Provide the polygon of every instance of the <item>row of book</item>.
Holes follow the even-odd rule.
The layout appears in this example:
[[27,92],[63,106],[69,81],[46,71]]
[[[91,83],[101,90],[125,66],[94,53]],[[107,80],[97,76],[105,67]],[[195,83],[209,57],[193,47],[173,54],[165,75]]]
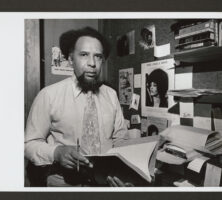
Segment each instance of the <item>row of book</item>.
[[177,27],[174,31],[175,35],[175,39],[177,43],[175,47],[177,51],[183,51],[197,48],[213,46],[222,46],[222,21],[221,21],[217,19],[202,20],[204,19],[200,20],[188,20],[177,23]]

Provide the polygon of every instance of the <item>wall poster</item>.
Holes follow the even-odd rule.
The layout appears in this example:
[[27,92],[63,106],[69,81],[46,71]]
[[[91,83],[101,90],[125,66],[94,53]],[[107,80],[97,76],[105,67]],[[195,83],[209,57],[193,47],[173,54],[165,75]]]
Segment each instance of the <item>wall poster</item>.
[[162,113],[167,113],[168,108],[169,108],[174,104],[173,97],[174,96],[169,96],[167,95],[167,91],[174,88],[174,59],[170,58],[172,59],[168,59],[151,62],[146,63],[142,63],[141,68],[142,81],[141,92],[141,112],[142,116],[153,116],[162,117]]
[[133,86],[133,78],[134,74],[133,72],[133,68],[129,68],[127,69],[123,69],[119,70],[119,98],[120,104],[126,105],[130,105],[131,101],[132,103]]
[[52,55],[51,68],[51,73],[57,75],[65,75],[69,76],[73,75],[73,67],[68,64],[70,63],[66,60],[61,52],[60,48],[58,47],[52,47],[52,53],[51,51]]

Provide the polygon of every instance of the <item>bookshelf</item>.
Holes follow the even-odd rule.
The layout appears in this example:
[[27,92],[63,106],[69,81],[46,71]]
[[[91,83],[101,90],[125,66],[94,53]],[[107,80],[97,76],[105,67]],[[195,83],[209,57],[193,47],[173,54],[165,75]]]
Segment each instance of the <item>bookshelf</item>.
[[181,62],[190,63],[204,62],[213,61],[222,61],[222,47],[210,46],[212,47],[205,47],[197,49],[187,50],[182,52],[178,52],[174,53],[174,59]]

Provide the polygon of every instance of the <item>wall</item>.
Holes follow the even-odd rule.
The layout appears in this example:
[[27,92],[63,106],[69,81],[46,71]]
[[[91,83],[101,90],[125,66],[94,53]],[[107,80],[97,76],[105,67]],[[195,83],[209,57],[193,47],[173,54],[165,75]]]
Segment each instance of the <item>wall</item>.
[[39,20],[25,20],[25,121],[26,123],[27,116],[33,101],[33,100],[39,91],[40,89],[40,41],[39,24]]
[[[156,41],[157,45],[162,45],[171,42],[171,52],[174,52],[174,36],[173,32],[171,32],[170,28],[171,24],[175,23],[175,20],[171,20],[145,19],[109,19],[104,21],[104,25],[103,29],[105,36],[109,39],[112,46],[112,51],[110,57],[108,61],[108,72],[109,74],[108,81],[111,85],[113,87],[117,90],[118,88],[118,73],[119,69],[128,68],[134,67],[134,74],[141,73],[141,63],[152,61],[154,61],[153,53],[153,49],[143,50],[138,44],[138,42],[141,38],[140,33],[140,29],[148,25],[156,25]],[[135,29],[135,39],[136,43],[135,48],[135,54],[122,57],[117,57],[116,45],[116,41],[117,37],[130,31]]]
[[[171,52],[174,52],[174,46],[175,42],[174,38],[174,34],[169,27],[176,21],[172,19],[166,19],[161,20],[155,19],[108,19],[103,21],[104,22],[103,27],[103,31],[105,35],[110,41],[112,45],[112,51],[110,56],[108,60],[108,84],[112,87],[118,92],[118,88],[119,80],[118,81],[119,73],[119,69],[130,68],[134,68],[134,74],[141,74],[141,63],[149,62],[155,60],[153,48],[152,49],[144,50],[138,45],[138,41],[141,40],[140,30],[145,26],[152,25],[154,24],[156,29],[156,44],[161,45],[171,43]],[[135,30],[135,54],[119,57],[117,55],[116,44],[117,46],[117,37],[127,33],[127,32]],[[128,104],[127,106],[123,105],[124,117],[129,120],[132,114],[140,114],[141,108],[141,104],[140,102],[138,111],[128,109]],[[134,89],[134,93],[141,95],[141,89],[139,88]],[[136,128],[140,129],[140,125],[133,125],[129,128]],[[160,59],[164,59],[172,57],[171,55]]]
[[[149,62],[155,60],[153,49],[144,50],[138,45],[138,41],[141,39],[140,32],[141,28],[148,25],[155,25],[156,31],[156,45],[162,45],[167,43],[171,43],[171,55],[167,57],[159,58],[162,59],[172,57],[175,51],[174,47],[176,43],[174,36],[174,32],[171,31],[171,25],[177,21],[174,19],[108,19],[103,21],[103,31],[105,35],[110,41],[113,47],[112,52],[108,61],[108,75],[109,73],[108,81],[109,85],[115,89],[118,93],[118,86],[119,82],[118,77],[120,69],[129,68],[134,68],[134,74],[141,74],[141,63]],[[193,88],[211,88],[222,89],[222,77],[221,62],[204,62],[206,63],[188,64],[188,67],[183,69],[179,68],[176,69],[175,73],[181,73],[181,69],[185,73],[190,72],[189,66],[194,67],[191,69],[192,77],[191,84]],[[127,33],[132,30],[135,30],[135,54],[121,57],[118,57],[116,48],[117,44],[117,37]],[[205,102],[204,104],[200,104],[194,101],[194,117],[196,112],[203,108],[207,109],[207,117],[210,118],[211,109],[210,102]],[[124,117],[129,120],[132,114],[140,114],[140,105],[138,111],[129,110],[127,106],[123,105]],[[175,108],[171,109],[173,113],[179,114],[179,101]],[[139,89],[134,89],[134,92],[140,95],[142,91]],[[202,114],[198,113],[198,116],[202,117],[206,117],[206,114]],[[135,125],[130,128],[139,128],[140,130],[140,125]],[[191,119],[192,123],[185,123],[185,125],[193,125],[193,119]]]

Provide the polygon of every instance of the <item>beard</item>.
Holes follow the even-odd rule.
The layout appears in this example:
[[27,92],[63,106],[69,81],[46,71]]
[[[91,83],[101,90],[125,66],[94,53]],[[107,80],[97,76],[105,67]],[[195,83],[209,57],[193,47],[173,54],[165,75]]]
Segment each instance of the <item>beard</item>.
[[81,88],[84,93],[88,93],[86,92],[91,91],[94,93],[98,92],[99,88],[103,83],[103,82],[98,79],[98,77],[97,77],[93,80],[89,81],[85,78],[85,74],[84,72],[81,76],[77,77],[78,82],[78,86]]

